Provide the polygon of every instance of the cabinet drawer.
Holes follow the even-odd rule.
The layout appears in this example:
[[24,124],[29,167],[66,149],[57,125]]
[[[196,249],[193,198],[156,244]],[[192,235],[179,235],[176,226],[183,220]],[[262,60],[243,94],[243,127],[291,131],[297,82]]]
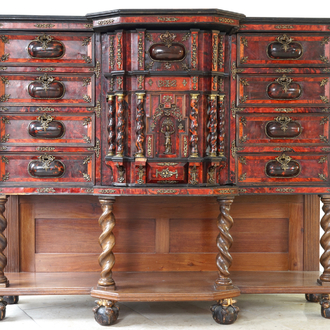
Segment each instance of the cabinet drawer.
[[293,33],[289,33],[245,34],[239,34],[237,41],[237,65],[240,67],[274,67],[278,66],[289,67],[329,67],[330,50],[329,46],[330,34],[302,34]]
[[160,163],[148,163],[148,183],[187,183],[187,163],[165,162]]
[[0,62],[0,66],[9,66],[13,65],[24,66],[69,66],[90,67],[94,66],[94,45],[93,34],[89,33],[77,33],[73,34],[50,32],[44,33],[39,33],[19,34],[7,33],[0,35]]
[[256,106],[276,106],[280,105],[311,106],[329,106],[330,91],[329,86],[329,76],[322,75],[265,75],[259,74],[257,75],[238,75],[237,86],[237,102],[241,107]]
[[329,155],[301,154],[282,153],[284,154],[242,154],[237,156],[237,178],[240,185],[252,185],[273,184],[275,185],[280,183],[287,184],[311,184],[320,185],[329,183],[328,171],[329,161]]
[[29,146],[33,145],[44,146],[69,146],[82,147],[93,146],[95,143],[94,129],[95,123],[95,114],[75,114],[61,113],[51,114],[45,113],[41,114],[36,113],[32,114],[7,114],[1,116],[0,127],[0,137],[2,145],[11,146]]
[[94,94],[93,87],[95,83],[93,74],[48,74],[46,73],[42,75],[36,74],[9,74],[1,76],[0,87],[0,105],[17,106],[37,104],[38,105],[45,105],[90,106],[94,105]]
[[237,144],[240,146],[266,145],[270,144],[279,145],[287,144],[294,145],[312,146],[321,145],[329,145],[329,115],[321,114],[295,114],[287,115],[251,114],[236,114],[237,140]]
[[[195,30],[185,31],[168,31],[164,30],[159,32],[153,31],[147,31],[145,35],[136,34],[133,38],[138,47],[133,47],[136,49],[131,60],[133,68],[140,69],[144,66],[144,70],[157,71],[195,71],[199,70],[208,71],[224,71],[225,55],[225,35],[216,31],[208,32]],[[203,45],[209,45],[209,51],[202,51]],[[118,39],[114,46],[118,45]]]
[[59,183],[64,184],[93,185],[95,180],[95,156],[91,153],[54,153],[50,154],[12,153],[1,153],[1,158],[0,165],[1,171],[0,175],[1,185],[20,186],[25,184],[38,183]]

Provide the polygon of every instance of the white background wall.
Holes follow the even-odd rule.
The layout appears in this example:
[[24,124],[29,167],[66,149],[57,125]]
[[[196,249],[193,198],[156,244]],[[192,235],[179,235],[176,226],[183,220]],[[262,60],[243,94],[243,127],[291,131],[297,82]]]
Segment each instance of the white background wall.
[[192,8],[190,9],[214,8],[236,12],[244,14],[248,17],[289,17],[330,18],[330,4],[329,0],[300,1],[277,0],[272,2],[263,0],[231,0],[227,1],[211,0],[204,1],[188,0],[135,0],[115,1],[93,0],[1,0],[0,9],[0,15],[66,15],[83,16],[89,13],[93,13],[118,9],[139,9],[146,8],[169,9]]
[[213,0],[202,1],[192,0],[128,0],[121,1],[91,0],[1,0],[0,9],[0,14],[27,15],[75,15],[82,16],[91,13],[116,9],[145,8],[162,8],[166,9],[175,8],[214,8],[232,11],[244,14],[250,17],[321,17],[330,18],[330,4],[328,0],[301,1],[295,0],[291,1],[285,0],[268,1],[262,0],[229,0],[225,1]]

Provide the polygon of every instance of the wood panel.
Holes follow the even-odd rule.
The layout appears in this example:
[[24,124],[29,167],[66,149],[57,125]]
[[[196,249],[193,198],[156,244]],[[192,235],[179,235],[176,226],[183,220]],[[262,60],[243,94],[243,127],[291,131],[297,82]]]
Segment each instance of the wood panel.
[[304,198],[304,245],[303,243],[304,249],[303,255],[304,257],[304,270],[309,271],[315,271],[319,270],[320,245],[315,243],[319,241],[320,235],[320,198],[316,195],[305,195]]
[[34,203],[30,202],[29,199],[24,199],[20,198],[20,252],[20,270],[27,272],[35,272],[35,212],[35,207]]
[[[170,197],[166,198],[152,197],[122,197],[117,199],[114,205],[114,213],[116,217],[115,235],[116,245],[114,249],[116,260],[114,271],[216,271],[215,261],[217,250],[215,242],[218,231],[216,224],[219,208],[215,198]],[[20,196],[20,230],[21,234],[20,261],[21,271],[53,272],[84,271],[99,271],[98,258],[101,249],[98,243],[98,238],[101,232],[97,221],[101,211],[97,197],[53,196]],[[236,198],[231,211],[235,223],[231,231],[234,241],[231,251],[233,258],[232,270],[304,270],[304,259],[315,265],[315,255],[305,246],[318,245],[318,240],[312,244],[303,231],[305,225],[311,221],[304,219],[304,196],[241,196]],[[309,202],[318,204],[315,198]],[[315,221],[309,226],[315,229]],[[311,239],[316,240],[314,233]]]
[[[230,252],[288,252],[289,247],[288,243],[289,223],[288,218],[284,219],[280,218],[276,219],[247,219],[237,218],[231,232],[234,242],[231,248]],[[185,252],[191,252],[195,253],[202,252],[217,252],[217,248],[214,243],[218,234],[215,219],[171,219],[170,244],[170,252],[174,253]]]
[[8,221],[7,228],[4,233],[7,238],[7,247],[5,253],[7,256],[7,261],[6,272],[19,272],[19,244],[18,246],[19,239],[19,211],[18,196],[10,196],[7,203],[6,208],[5,215]]
[[[169,253],[161,254],[138,254],[126,253],[128,254],[116,253],[114,271],[217,271],[215,262],[216,258],[216,253],[179,253],[173,254]],[[96,271],[101,271],[97,261],[99,254],[76,254],[72,253],[64,254],[60,253],[50,254],[35,254],[35,268],[36,272],[47,272]],[[232,253],[233,259],[231,270],[235,271],[284,271],[289,269],[289,261],[287,253]]]
[[[67,219],[63,218],[61,219],[52,218],[48,219],[36,219],[36,253],[86,253],[100,253],[100,247],[98,241],[100,233],[97,219],[83,219],[71,218]],[[132,219],[120,219],[116,220],[116,226],[114,230],[114,234],[116,238],[116,245],[113,252],[126,253],[153,253],[155,250],[155,223],[154,219],[139,219],[137,222]],[[137,235],[140,232],[144,233],[146,236]],[[147,241],[144,237],[148,237]]]

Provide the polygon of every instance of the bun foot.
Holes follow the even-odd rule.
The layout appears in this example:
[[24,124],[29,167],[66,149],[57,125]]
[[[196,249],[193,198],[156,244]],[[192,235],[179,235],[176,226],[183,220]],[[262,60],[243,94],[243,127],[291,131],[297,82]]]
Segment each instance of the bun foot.
[[7,304],[11,305],[12,304],[17,304],[19,300],[19,296],[4,296],[3,298],[5,302],[6,300]]
[[321,298],[322,295],[320,294],[305,294],[305,299],[309,302],[320,302]]
[[212,306],[211,307],[213,318],[217,323],[222,324],[231,324],[235,322],[237,320],[239,309],[238,307],[233,305],[237,302],[236,301],[230,298],[229,299],[225,299],[218,301],[218,303]]
[[320,302],[321,308],[321,315],[325,318],[326,318],[330,319],[330,295],[326,294],[328,295],[322,295]]
[[6,308],[7,302],[2,298],[4,297],[0,297],[0,321],[4,319],[6,314]]
[[98,305],[97,306],[93,308],[94,316],[96,322],[103,326],[107,326],[111,325],[116,322],[117,319],[119,314],[119,307],[115,305],[115,303],[111,301],[105,300],[97,300],[94,302]]

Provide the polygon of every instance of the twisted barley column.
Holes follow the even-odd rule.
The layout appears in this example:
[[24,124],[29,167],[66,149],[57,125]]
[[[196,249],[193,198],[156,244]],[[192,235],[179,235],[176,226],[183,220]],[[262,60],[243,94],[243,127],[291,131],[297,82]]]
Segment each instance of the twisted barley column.
[[218,278],[215,283],[216,287],[228,286],[232,284],[230,277],[229,269],[232,263],[232,258],[229,252],[229,250],[233,242],[232,236],[230,235],[229,231],[233,224],[233,219],[229,213],[231,205],[234,199],[231,195],[227,197],[218,197],[217,200],[219,205],[220,213],[217,220],[217,225],[220,232],[218,236],[216,241],[219,252],[216,258],[216,262],[218,270]]
[[320,241],[321,245],[324,250],[324,252],[320,258],[320,262],[324,268],[323,274],[320,276],[320,280],[324,282],[330,282],[330,195],[325,195],[327,196],[321,196],[321,200],[323,204],[322,210],[324,211],[324,215],[321,220],[321,226],[324,231],[324,233]]
[[0,286],[7,286],[8,282],[7,278],[4,274],[4,270],[7,264],[7,258],[4,254],[3,252],[7,246],[7,240],[3,233],[7,226],[7,221],[4,215],[5,207],[5,205],[8,199],[6,195],[1,195],[0,198]]
[[145,128],[144,121],[145,112],[144,111],[144,97],[145,93],[136,93],[137,97],[137,102],[136,123],[136,152],[135,157],[144,157],[144,147],[143,145],[145,140],[144,129]]
[[121,157],[123,157],[124,153],[124,149],[125,129],[125,123],[124,102],[124,95],[120,93],[118,93],[117,95],[116,93],[117,99],[117,103],[116,105],[117,111],[116,115],[117,119],[117,133],[116,144],[117,148],[116,152],[116,156]]
[[209,117],[208,121],[207,126],[209,133],[208,137],[207,138],[208,156],[212,157],[216,157],[217,155],[217,125],[218,127],[217,120],[217,95],[213,94],[209,96],[208,105],[208,109]]
[[107,126],[108,132],[108,151],[107,155],[110,156],[114,156],[115,154],[115,150],[116,146],[115,141],[115,112],[114,99],[114,95],[108,95],[108,102],[109,106],[108,117],[108,128]]
[[190,102],[191,109],[189,119],[190,117],[190,131],[190,157],[198,157],[198,98],[199,94],[191,94],[191,104]]
[[218,156],[224,156],[225,144],[225,120],[224,101],[224,95],[219,95],[219,99],[218,106],[219,104],[218,119]]
[[104,287],[114,286],[115,283],[112,277],[112,269],[115,263],[115,259],[114,255],[112,251],[115,244],[115,238],[113,232],[112,232],[115,225],[115,218],[113,214],[113,205],[115,201],[115,198],[98,198],[103,212],[99,219],[99,224],[102,229],[102,233],[99,238],[99,242],[103,250],[98,259],[99,263],[102,268],[101,277],[98,282],[98,285]]

